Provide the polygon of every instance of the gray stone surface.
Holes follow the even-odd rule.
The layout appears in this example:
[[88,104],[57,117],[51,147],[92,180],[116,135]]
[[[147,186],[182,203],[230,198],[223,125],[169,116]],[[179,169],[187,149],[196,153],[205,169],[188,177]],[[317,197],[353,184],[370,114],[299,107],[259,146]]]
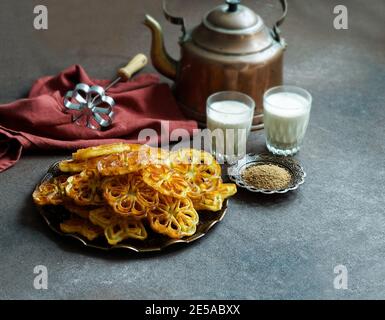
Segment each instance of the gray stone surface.
[[[298,191],[279,196],[263,196],[241,191],[230,201],[227,217],[205,237],[191,245],[183,246],[158,254],[138,255],[127,252],[101,252],[84,248],[77,243],[57,236],[50,231],[34,209],[31,198],[33,188],[50,164],[67,155],[58,153],[38,153],[26,155],[14,168],[0,174],[0,298],[5,299],[155,299],[198,298],[295,299],[385,298],[385,165],[385,35],[384,31],[385,5],[384,0],[319,1],[290,0],[289,17],[281,29],[289,44],[285,67],[285,82],[307,88],[313,94],[314,104],[305,144],[298,157],[308,173],[307,181]],[[33,6],[40,1],[20,1],[2,0],[0,6],[0,102],[4,103],[24,96],[35,78],[48,74],[53,74],[73,63],[80,63],[95,77],[113,77],[115,67],[139,51],[148,52],[150,36],[140,23],[145,12],[151,13],[164,23],[170,52],[177,56],[177,28],[166,24],[160,13],[160,1],[140,0],[115,0],[109,3],[99,0],[44,1],[49,7],[49,31],[39,32],[32,28]],[[171,11],[187,15],[189,26],[199,22],[199,17],[208,9],[221,1],[175,1],[170,1]],[[349,30],[336,31],[333,27],[333,7],[342,2],[349,8]],[[278,1],[245,2],[259,10],[269,24],[279,15]],[[33,288],[33,267],[40,264],[47,266],[49,274],[49,290],[38,291]],[[346,265],[349,273],[348,290],[334,290],[333,285],[333,268],[339,264]],[[264,151],[263,131],[250,136],[250,151]]]

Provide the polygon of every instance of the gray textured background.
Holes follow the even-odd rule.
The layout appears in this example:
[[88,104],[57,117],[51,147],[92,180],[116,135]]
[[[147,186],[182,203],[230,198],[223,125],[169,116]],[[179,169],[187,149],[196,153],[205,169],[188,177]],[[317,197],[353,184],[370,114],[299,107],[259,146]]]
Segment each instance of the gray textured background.
[[[87,249],[53,234],[34,210],[30,195],[34,186],[50,164],[66,155],[58,153],[25,155],[15,167],[0,175],[0,298],[7,299],[73,298],[77,299],[104,298],[110,299],[239,298],[253,299],[336,298],[385,298],[385,211],[384,206],[385,156],[385,4],[384,0],[346,1],[290,0],[289,16],[281,29],[289,45],[285,65],[285,82],[308,88],[314,97],[314,105],[305,144],[299,156],[308,174],[307,182],[296,192],[281,196],[261,196],[241,191],[231,200],[227,217],[205,237],[192,245],[180,247],[160,254],[138,255],[123,252],[105,253]],[[55,1],[2,0],[0,4],[0,104],[25,96],[34,80],[42,75],[53,74],[72,64],[79,63],[94,77],[112,78],[116,68],[140,50],[148,54],[150,39],[149,33],[141,23],[145,12],[152,14],[166,27],[168,48],[175,57],[178,53],[177,40],[179,29],[166,23],[161,14],[160,1],[146,0],[79,0]],[[170,0],[170,11],[186,16],[189,26],[197,24],[203,14],[221,0],[192,1]],[[278,1],[244,1],[260,13],[270,25],[279,14]],[[43,32],[32,29],[34,4],[46,4],[49,9],[49,30]],[[333,7],[341,2],[349,8],[349,30],[333,30]],[[49,290],[39,292],[33,288],[33,267],[39,264],[47,265],[49,273]],[[349,272],[349,290],[333,289],[333,268],[340,263],[346,265]],[[250,151],[263,151],[263,132],[250,136]]]

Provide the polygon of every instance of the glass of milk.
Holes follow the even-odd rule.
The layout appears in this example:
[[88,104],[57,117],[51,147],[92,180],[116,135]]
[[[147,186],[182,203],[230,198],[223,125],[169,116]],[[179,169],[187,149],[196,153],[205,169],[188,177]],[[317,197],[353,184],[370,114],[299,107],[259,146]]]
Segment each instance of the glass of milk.
[[299,151],[305,135],[309,121],[312,102],[312,96],[304,89],[292,86],[280,86],[269,89],[264,95],[264,124],[266,139],[266,145],[269,151],[274,154],[287,156],[296,154]]
[[226,162],[230,163],[242,157],[246,154],[246,146],[247,140],[251,127],[254,114],[255,104],[254,100],[247,95],[239,92],[231,91],[225,91],[216,93],[210,96],[207,101],[207,127],[209,130],[211,149],[212,154],[222,163]]

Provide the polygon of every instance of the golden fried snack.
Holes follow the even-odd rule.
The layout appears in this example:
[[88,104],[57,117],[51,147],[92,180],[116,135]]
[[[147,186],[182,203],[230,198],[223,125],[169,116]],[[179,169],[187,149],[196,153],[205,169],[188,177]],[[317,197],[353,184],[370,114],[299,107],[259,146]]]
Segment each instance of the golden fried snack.
[[173,197],[178,198],[185,198],[191,189],[188,183],[183,176],[173,169],[166,165],[160,164],[151,164],[153,165],[148,165],[142,173],[144,182],[151,187],[156,190],[160,193],[164,195]]
[[182,176],[189,184],[191,190],[186,194],[192,199],[198,199],[204,191],[214,191],[221,182],[221,168],[215,159],[211,155],[204,151],[191,149],[182,149],[170,153],[170,159],[171,167]]
[[115,143],[117,144],[112,144],[102,145],[94,147],[84,148],[86,149],[80,149],[76,152],[72,154],[73,159],[76,160],[86,160],[92,158],[123,152],[128,151],[134,151],[141,147],[141,145],[135,144],[119,143]]
[[88,219],[91,211],[96,209],[95,206],[81,206],[77,205],[72,202],[65,202],[64,205],[65,208],[70,212],[84,219]]
[[101,186],[101,180],[99,175],[96,170],[85,170],[78,174],[71,176],[67,179],[67,184],[65,189],[67,196],[73,200],[75,204],[82,206],[96,205],[103,205],[104,203]]
[[87,169],[87,161],[82,161],[84,160],[79,161],[71,160],[64,160],[59,163],[59,168],[62,172],[69,173],[75,173],[80,172]]
[[90,211],[89,215],[89,219],[92,223],[101,227],[104,229],[112,225],[118,220],[119,216],[118,216],[113,212],[111,208],[107,207],[102,207]]
[[104,234],[107,240],[110,245],[115,245],[124,240],[130,238],[140,240],[145,240],[147,237],[147,233],[145,228],[142,222],[137,220],[129,219],[120,219],[115,223],[104,230]]
[[89,240],[91,241],[103,234],[103,229],[98,226],[94,225],[89,221],[84,219],[78,218],[74,218],[67,220],[60,224],[60,229],[65,233],[77,233],[85,237]]
[[185,148],[183,148],[178,150],[171,152],[169,156],[171,165],[178,165],[183,164],[188,165],[192,165],[194,166],[202,164],[206,165],[210,167],[214,170],[212,174],[221,176],[221,169],[215,158],[210,154],[204,150],[200,150]]
[[182,149],[177,151],[171,152],[169,158],[171,167],[179,170],[187,172],[192,171],[199,171],[203,178],[208,177],[221,177],[221,167],[217,162],[211,155],[206,152],[192,149]]
[[159,205],[155,208],[149,210],[148,215],[148,220],[152,229],[156,232],[175,239],[179,239],[185,236],[193,235],[196,231],[196,227],[199,221],[199,217],[193,206],[191,200],[187,198],[178,199],[162,195],[159,195]]
[[171,238],[178,239],[195,234],[199,220],[198,210],[218,211],[222,208],[224,200],[237,192],[235,184],[222,183],[221,168],[215,159],[205,151],[190,149],[182,149],[172,152],[144,145],[118,143],[79,150],[73,154],[73,159],[62,161],[59,165],[60,170],[74,175],[64,175],[50,180],[37,187],[33,194],[34,201],[39,205],[62,205],[73,214],[71,219],[62,223],[60,227],[63,232],[80,234],[91,241],[102,234],[112,246],[126,239],[145,240],[147,235],[144,218],[153,231]]
[[222,181],[220,175],[217,175],[218,170],[215,165],[197,164],[199,165],[185,164],[180,164],[178,165],[173,165],[173,169],[181,175],[189,185],[190,189],[187,194],[187,196],[193,199],[199,197],[203,192],[210,191],[214,191]]
[[99,160],[103,159],[103,156],[99,157],[98,157],[85,160],[64,160],[59,163],[59,168],[62,172],[71,173],[78,173],[85,170],[95,170],[97,169],[97,165]]
[[197,179],[189,181],[190,186],[190,190],[187,194],[187,195],[193,202],[198,201],[200,200],[205,193],[209,192],[213,192],[217,191],[219,186],[222,182],[222,179],[219,177],[212,177],[205,179],[202,181],[197,181]]
[[219,191],[221,195],[224,199],[226,199],[232,196],[237,193],[237,189],[236,184],[232,183],[221,183],[219,187]]
[[35,189],[32,196],[34,201],[37,205],[57,205],[61,204],[66,200],[65,191],[65,187],[67,183],[68,175],[62,175],[57,177],[56,177],[44,182]]
[[231,183],[221,183],[216,190],[209,191],[203,192],[199,198],[192,199],[193,205],[196,210],[200,210],[217,211],[222,209],[223,204],[224,200],[235,194],[237,192],[236,185]]
[[140,153],[140,158],[145,161],[143,162],[147,165],[148,164],[168,164],[169,162],[169,157],[170,153],[167,150],[160,148],[149,147],[148,149],[140,149],[141,155]]
[[138,151],[134,151],[130,152],[125,152],[114,154],[109,155],[98,161],[97,168],[100,174],[104,176],[108,176],[121,175],[139,171],[142,167],[142,163],[140,160],[140,156]]
[[97,168],[100,174],[104,176],[108,176],[128,174],[128,173],[137,172],[149,164],[158,163],[165,161],[168,157],[168,152],[162,149],[154,148],[144,145],[137,150],[118,153],[109,155],[104,157],[98,161]]
[[143,182],[141,175],[133,173],[125,175],[110,177],[106,178],[102,184],[103,194],[105,199],[115,212],[120,215],[137,219],[141,219],[146,217],[148,209],[157,206],[158,202],[158,193],[153,189]]
[[209,192],[205,193],[199,198],[194,199],[192,200],[194,208],[197,210],[217,211],[222,209],[224,199],[222,197],[219,192],[215,191],[217,192]]
[[110,245],[114,245],[128,238],[132,238],[140,240],[143,240],[147,238],[147,233],[142,222],[140,221],[128,218],[123,218],[116,215],[111,209],[107,207],[97,209],[90,211],[90,218],[91,222],[103,228],[104,230],[105,236]]

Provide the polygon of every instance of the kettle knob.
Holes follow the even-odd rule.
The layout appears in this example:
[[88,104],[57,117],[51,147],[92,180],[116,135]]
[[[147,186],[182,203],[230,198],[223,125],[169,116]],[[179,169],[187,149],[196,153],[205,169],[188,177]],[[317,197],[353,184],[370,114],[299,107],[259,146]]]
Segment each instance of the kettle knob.
[[236,12],[238,8],[238,6],[241,2],[241,0],[226,0],[226,2],[229,6],[227,11],[230,12]]

